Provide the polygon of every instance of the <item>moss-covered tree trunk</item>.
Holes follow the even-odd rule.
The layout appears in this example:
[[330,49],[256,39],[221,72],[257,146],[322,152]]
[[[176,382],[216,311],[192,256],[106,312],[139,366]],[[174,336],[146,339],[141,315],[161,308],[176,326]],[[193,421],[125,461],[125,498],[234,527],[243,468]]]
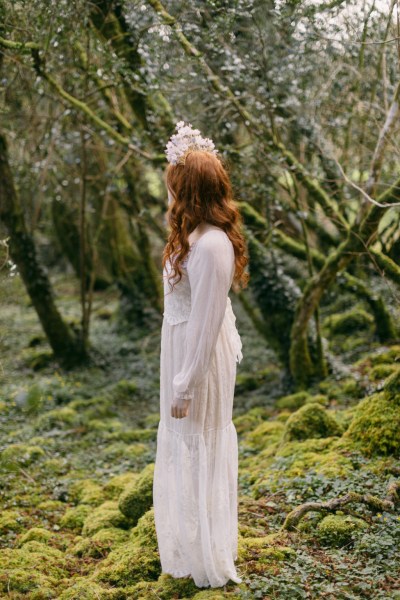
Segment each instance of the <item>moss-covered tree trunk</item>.
[[78,363],[87,358],[87,353],[80,339],[65,322],[57,309],[51,284],[46,272],[38,260],[34,240],[27,230],[21,205],[15,188],[11,170],[9,165],[6,138],[0,134],[0,218],[6,227],[10,237],[9,246],[11,258],[16,265],[42,325],[50,345],[55,355],[63,364],[71,366]]
[[[360,252],[365,251],[375,238],[379,223],[385,211],[381,206],[373,205],[364,218],[360,226],[356,225],[350,229],[346,238],[340,245],[336,251],[329,256],[320,272],[309,282],[298,304],[291,332],[290,363],[291,372],[299,387],[305,387],[313,376],[318,374],[312,361],[308,345],[307,331],[309,322],[319,304],[323,294],[330,286],[338,273],[344,269]],[[378,200],[380,204],[389,204],[400,200],[400,180],[397,180],[393,186],[380,196]]]

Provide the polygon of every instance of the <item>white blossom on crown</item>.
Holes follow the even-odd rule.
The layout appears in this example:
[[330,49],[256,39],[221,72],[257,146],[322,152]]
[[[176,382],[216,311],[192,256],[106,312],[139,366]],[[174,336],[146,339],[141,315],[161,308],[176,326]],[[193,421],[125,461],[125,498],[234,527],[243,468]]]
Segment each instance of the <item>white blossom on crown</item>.
[[186,154],[188,150],[201,150],[210,152],[216,155],[218,152],[213,142],[210,138],[203,138],[199,130],[197,129],[193,129],[191,124],[185,125],[184,121],[179,121],[176,125],[177,133],[172,135],[166,146],[166,154],[168,162],[174,165],[180,163],[184,164]]

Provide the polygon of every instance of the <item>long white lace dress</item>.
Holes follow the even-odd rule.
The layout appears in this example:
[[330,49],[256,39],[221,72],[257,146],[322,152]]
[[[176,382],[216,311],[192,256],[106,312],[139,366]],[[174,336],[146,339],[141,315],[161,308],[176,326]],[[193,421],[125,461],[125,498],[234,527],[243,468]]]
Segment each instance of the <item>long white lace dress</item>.
[[[214,226],[192,244],[183,266],[183,276],[171,293],[167,278],[171,268],[168,262],[163,272],[164,282],[164,314],[161,335],[160,372],[160,420],[158,426],[153,492],[155,522],[162,572],[176,577],[191,576],[198,587],[221,587],[230,580],[238,583],[242,581],[236,570],[238,523],[237,500],[238,452],[236,429],[232,421],[232,413],[236,372],[236,362],[242,359],[242,343],[235,324],[236,319],[228,295],[234,275],[234,252],[232,242],[223,230]],[[191,399],[188,416],[179,419],[170,416],[170,406],[174,395]]]

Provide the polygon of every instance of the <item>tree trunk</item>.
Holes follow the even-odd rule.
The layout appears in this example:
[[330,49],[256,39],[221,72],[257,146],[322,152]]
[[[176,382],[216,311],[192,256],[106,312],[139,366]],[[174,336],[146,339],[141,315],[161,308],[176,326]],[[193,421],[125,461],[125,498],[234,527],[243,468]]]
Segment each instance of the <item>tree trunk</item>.
[[79,338],[64,320],[57,309],[50,281],[46,272],[38,260],[34,240],[27,230],[21,205],[15,188],[11,171],[8,160],[7,142],[4,136],[0,134],[0,218],[5,225],[10,236],[9,246],[11,258],[16,265],[39,318],[50,345],[56,357],[66,366],[72,366],[87,358],[87,353]]

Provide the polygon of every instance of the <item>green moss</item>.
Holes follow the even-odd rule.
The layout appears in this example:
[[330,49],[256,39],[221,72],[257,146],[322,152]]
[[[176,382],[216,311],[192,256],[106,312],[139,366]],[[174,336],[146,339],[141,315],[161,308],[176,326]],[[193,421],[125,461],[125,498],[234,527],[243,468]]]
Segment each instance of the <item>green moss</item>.
[[334,418],[318,403],[314,402],[310,402],[303,406],[290,416],[286,423],[284,434],[284,440],[302,440],[312,438],[328,437],[336,435],[341,435],[342,429]]
[[387,379],[384,386],[384,390],[387,398],[396,401],[397,405],[400,405],[400,367]]
[[353,419],[343,437],[352,441],[356,448],[363,452],[366,456],[370,456],[378,454],[383,455],[392,455],[396,457],[400,457],[400,396],[388,396],[388,390],[375,394],[364,399],[357,405]]
[[70,486],[69,490],[69,494],[72,500],[77,503],[88,504],[95,506],[100,505],[104,500],[104,493],[102,488],[95,480],[91,479],[87,479],[83,480],[79,480],[75,482]]
[[287,395],[280,398],[276,401],[276,407],[282,409],[296,410],[304,405],[309,396],[308,392],[304,391],[300,391],[293,394]]
[[286,396],[285,396],[277,400],[276,404],[277,408],[291,410],[289,411],[294,411],[309,402],[317,402],[324,406],[328,405],[328,398],[321,394],[316,395],[312,395],[305,391],[300,391]]
[[105,588],[88,578],[82,577],[74,577],[69,583],[68,589],[64,590],[57,598],[60,600],[126,600],[126,595],[120,590]]
[[82,534],[88,536],[92,535],[101,529],[105,528],[114,527],[125,529],[129,528],[129,521],[121,512],[118,507],[118,502],[116,501],[110,500],[103,503],[93,510],[93,508],[85,519],[82,530]]
[[294,477],[305,476],[311,469],[320,474],[333,479],[339,477],[345,477],[354,469],[351,460],[336,450],[337,437],[329,437],[327,438],[313,438],[302,441],[292,441],[286,443],[278,449],[276,456],[290,459],[290,463],[285,465],[285,477]]
[[388,364],[388,363],[392,364],[400,360],[400,345],[395,345],[387,349],[380,352],[376,354],[369,355],[366,360],[371,363],[370,364],[374,366],[380,364]]
[[67,528],[78,531],[81,531],[82,528],[86,519],[93,511],[93,507],[83,504],[78,506],[74,507],[68,509],[62,517],[60,521],[60,525]]
[[327,326],[333,334],[347,334],[358,331],[361,329],[369,329],[374,322],[373,317],[363,309],[356,307],[340,314],[329,316],[324,322],[324,326]]
[[118,585],[125,586],[135,584],[142,580],[154,580],[158,578],[161,572],[155,528],[154,519],[154,512],[151,508],[139,520],[135,528],[132,530],[129,542],[122,544],[110,553],[108,557],[102,562],[99,568],[94,575],[96,581],[105,582],[118,586]]
[[118,403],[127,402],[132,402],[132,398],[134,398],[137,394],[138,389],[135,381],[124,380],[120,380],[114,388],[112,389],[111,394],[114,401]]
[[4,534],[10,531],[18,531],[22,529],[23,518],[17,511],[13,510],[3,510],[0,514],[0,533]]
[[263,407],[255,407],[250,410],[244,414],[236,417],[233,420],[237,433],[240,435],[249,431],[253,429],[258,425],[264,421],[270,415],[272,411],[270,409]]
[[41,447],[34,445],[30,445],[15,443],[8,446],[0,453],[0,466],[8,470],[13,470],[21,466],[25,467],[35,462],[42,457],[45,456],[45,452]]
[[39,592],[44,588],[48,588],[52,589],[56,584],[58,580],[67,576],[67,562],[62,552],[57,549],[36,541],[28,541],[19,549],[13,549],[7,548],[0,551],[0,563],[2,566],[0,577],[0,591],[6,593],[13,591],[26,594],[30,594],[34,591]]
[[379,380],[384,379],[391,375],[392,373],[397,372],[398,368],[396,365],[382,363],[384,364],[379,364],[373,367],[369,372],[369,379],[374,382]]
[[17,541],[18,546],[23,546],[27,542],[34,540],[35,541],[41,542],[46,544],[54,535],[54,532],[48,530],[40,527],[34,527],[25,532]]
[[362,520],[351,515],[331,514],[319,521],[316,531],[317,537],[324,543],[330,545],[339,547],[350,543],[356,533],[368,528],[368,525]]
[[64,407],[58,408],[48,411],[37,418],[35,425],[38,429],[48,429],[54,427],[75,426],[81,423],[81,418],[79,414],[71,407],[66,406]]
[[108,499],[117,499],[124,489],[131,485],[136,481],[139,476],[137,473],[127,472],[115,476],[110,479],[104,486],[104,491]]
[[129,485],[120,496],[118,505],[121,512],[134,523],[136,523],[140,516],[144,514],[149,509],[152,504],[153,477],[154,473],[154,463],[149,463],[142,471],[136,481]]
[[269,420],[263,422],[252,431],[245,436],[242,443],[247,447],[259,450],[262,450],[281,439],[284,430],[284,426],[281,422],[274,420]]
[[98,530],[91,538],[79,536],[74,545],[69,551],[76,556],[82,557],[103,558],[114,548],[128,539],[129,535],[127,531],[113,527]]
[[195,585],[192,578],[175,578],[168,574],[161,574],[157,581],[148,582],[146,581],[140,582],[130,591],[129,596],[130,598],[135,599],[156,598],[162,600],[169,600],[172,598],[192,598],[198,589]]
[[[280,533],[274,533],[260,537],[249,537],[243,538],[239,537],[238,550],[238,563],[246,563],[246,568],[254,572],[258,572],[262,573],[266,564],[272,564],[287,559],[293,558],[296,554],[295,550],[281,542],[286,538]],[[249,567],[248,563],[252,561],[257,561],[257,566]]]

